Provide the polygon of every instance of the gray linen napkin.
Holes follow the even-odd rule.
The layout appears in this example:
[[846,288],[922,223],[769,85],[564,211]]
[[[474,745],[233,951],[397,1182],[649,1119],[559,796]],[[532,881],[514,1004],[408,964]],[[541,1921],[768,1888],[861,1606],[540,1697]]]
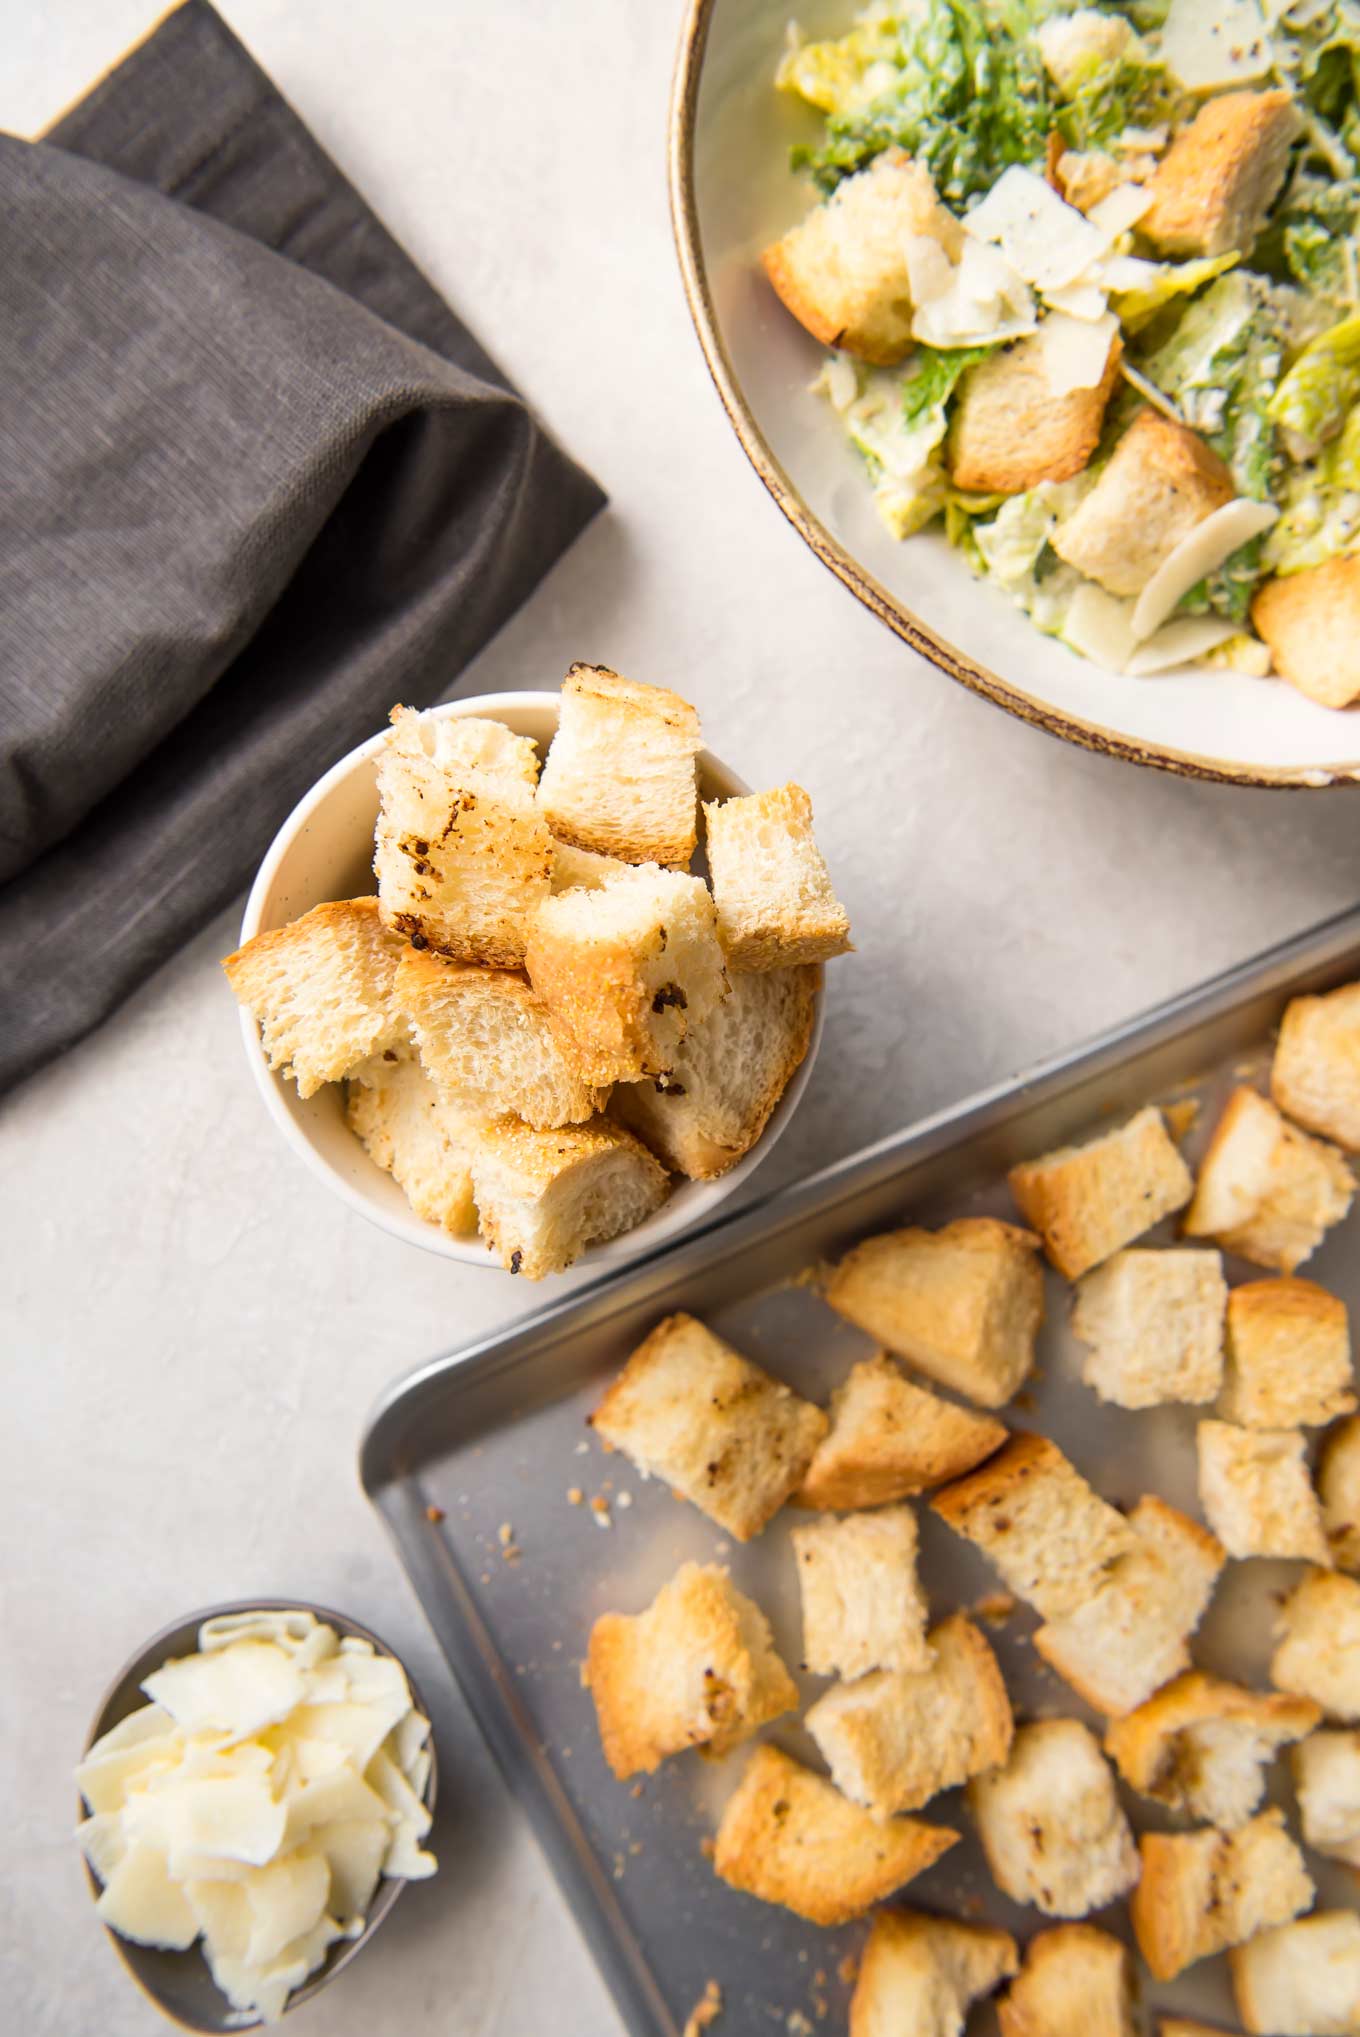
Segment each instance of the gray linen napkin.
[[350,186],[205,0],[188,0],[39,144],[0,135],[0,422],[6,483],[0,495],[0,1091],[85,1034],[242,887],[290,804],[339,756],[375,729],[395,699],[420,706],[454,691],[458,674],[602,505],[601,491],[561,451]]

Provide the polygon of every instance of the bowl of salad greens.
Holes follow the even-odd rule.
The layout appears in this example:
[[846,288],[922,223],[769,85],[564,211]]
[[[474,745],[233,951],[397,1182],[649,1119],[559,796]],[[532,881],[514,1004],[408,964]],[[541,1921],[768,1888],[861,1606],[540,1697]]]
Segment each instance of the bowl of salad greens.
[[901,636],[959,681],[1071,741],[1184,773],[1267,785],[1360,782],[1360,0],[1098,0],[808,0],[792,23],[789,0],[690,0],[671,114],[672,201],[683,280],[704,351],[731,422],[771,494],[825,563]]

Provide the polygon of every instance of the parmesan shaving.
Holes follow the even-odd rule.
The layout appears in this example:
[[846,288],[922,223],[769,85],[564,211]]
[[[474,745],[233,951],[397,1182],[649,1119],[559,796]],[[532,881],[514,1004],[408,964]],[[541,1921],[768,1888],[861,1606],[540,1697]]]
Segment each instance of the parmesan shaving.
[[1167,67],[1182,85],[1193,91],[1207,91],[1264,77],[1271,68],[1271,48],[1259,0],[1171,0],[1161,35],[1161,56]]
[[1274,505],[1238,498],[1218,508],[1188,532],[1159,567],[1137,598],[1131,617],[1131,626],[1136,640],[1146,640],[1169,617],[1187,592],[1251,539],[1266,530],[1278,519],[1279,511]]
[[1124,669],[1129,676],[1148,676],[1195,662],[1217,648],[1239,632],[1239,625],[1220,617],[1182,617],[1166,623],[1148,639],[1138,646],[1127,660]]
[[1040,324],[1037,335],[1049,390],[1058,398],[1081,389],[1096,387],[1104,376],[1113,339],[1118,330],[1118,320],[1109,312],[1094,320],[1070,316],[1062,312],[1051,312]]

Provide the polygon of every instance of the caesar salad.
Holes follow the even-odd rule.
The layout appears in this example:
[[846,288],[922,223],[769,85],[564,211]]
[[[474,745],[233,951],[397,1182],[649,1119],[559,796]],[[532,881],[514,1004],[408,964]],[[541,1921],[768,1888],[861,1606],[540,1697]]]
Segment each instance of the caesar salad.
[[1109,670],[1139,675],[1204,664],[1281,677],[1332,709],[1360,699],[1360,0],[1140,0],[1075,7],[1060,0],[875,0],[837,40],[809,41],[792,27],[776,84],[823,115],[819,136],[792,151],[818,196],[809,214],[763,254],[765,273],[786,307],[829,351],[813,387],[838,413],[893,537],[936,526],[1040,628]]

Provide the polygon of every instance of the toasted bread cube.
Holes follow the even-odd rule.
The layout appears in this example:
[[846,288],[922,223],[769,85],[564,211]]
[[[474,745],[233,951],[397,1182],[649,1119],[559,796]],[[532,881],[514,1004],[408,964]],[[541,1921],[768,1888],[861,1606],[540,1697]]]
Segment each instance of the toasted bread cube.
[[1160,2017],[1158,2023],[1158,2037],[1226,2037],[1221,2026],[1215,2027],[1177,2017]]
[[1172,144],[1147,186],[1152,202],[1138,223],[1139,231],[1164,254],[1213,256],[1250,250],[1283,183],[1291,145],[1301,124],[1288,89],[1261,92],[1241,91],[1210,99]]
[[526,966],[533,988],[548,1010],[565,1051],[584,1081],[599,1085],[668,1073],[689,1030],[702,1024],[729,990],[711,896],[701,879],[651,866],[632,868],[596,889],[576,888],[543,900],[532,917],[527,938]]
[[716,1873],[730,1886],[785,1907],[814,1923],[831,1926],[851,1921],[925,1870],[957,1841],[958,1833],[911,1819],[877,1820],[845,1799],[832,1784],[770,1744],[756,1748],[719,1824],[713,1858]]
[[896,1910],[877,1914],[861,1959],[849,2014],[849,2037],[896,2037],[896,2033],[911,2033],[911,2037],[961,2037],[970,2007],[1017,1973],[1019,1962],[1015,1941],[1007,1932],[916,1912]]
[[876,1672],[829,1690],[808,1710],[804,1723],[844,1794],[879,1818],[922,1807],[935,1795],[1005,1762],[1010,1748],[1014,1724],[1005,1685],[993,1652],[977,1627],[962,1614],[953,1614],[930,1631],[930,1666],[915,1672]]
[[442,1097],[422,1066],[408,1051],[390,1063],[370,1064],[370,1080],[349,1084],[346,1107],[347,1121],[375,1164],[393,1175],[417,1216],[454,1236],[475,1234],[478,1227],[470,1159],[480,1130],[461,1108]]
[[586,1121],[602,1107],[606,1091],[583,1081],[564,1052],[544,1005],[521,974],[444,961],[434,954],[407,949],[398,965],[393,995],[406,1014],[424,1066],[440,1090],[465,1109],[487,1120],[512,1115],[541,1131]]
[[1258,1931],[1286,1922],[1311,1906],[1316,1894],[1300,1853],[1285,1828],[1283,1812],[1271,1807],[1229,1834],[1210,1828],[1183,1834],[1144,1832],[1140,1841],[1141,1873],[1129,1907],[1140,1954],[1158,1980],[1169,1981],[1193,1963],[1253,1937]]
[[1193,1186],[1189,1171],[1168,1134],[1160,1111],[1150,1106],[1117,1129],[1079,1147],[1065,1147],[1011,1169],[1008,1178],[1015,1201],[1041,1238],[1049,1259],[1067,1279],[1075,1281],[1190,1200]]
[[862,171],[848,178],[796,226],[763,252],[763,267],[778,296],[799,323],[824,345],[842,348],[875,365],[891,366],[903,358],[912,343],[912,305],[905,242],[920,235],[939,241],[946,251],[956,251],[962,238],[956,221],[938,202],[928,171],[895,150],[886,150]]
[[537,902],[548,895],[552,855],[551,836],[534,798],[538,759],[533,744],[494,721],[420,714],[398,706],[377,764],[379,811],[374,862],[382,922],[391,929],[453,959],[511,969],[523,966],[527,920]]
[[1225,1831],[1245,1823],[1258,1808],[1265,1785],[1265,1770],[1280,1748],[1310,1734],[1320,1718],[1319,1708],[1310,1701],[1272,1693],[1256,1693],[1193,1669],[1176,1679],[1131,1713],[1114,1721],[1106,1732],[1105,1747],[1127,1786],[1177,1811]]
[[1054,1443],[1033,1433],[1018,1433],[985,1465],[940,1491],[930,1505],[949,1527],[977,1545],[996,1567],[1009,1587],[1048,1619],[1060,1618],[1092,1598],[1114,1561],[1139,1547],[1136,1534],[1126,1518],[1100,1498]]
[[1227,1306],[1227,1365],[1220,1411],[1226,1419],[1246,1426],[1280,1428],[1325,1424],[1356,1409],[1346,1304],[1309,1280],[1285,1277],[1248,1283],[1234,1289]]
[[1021,1973],[997,2006],[1001,2037],[1138,2037],[1134,2009],[1132,1960],[1124,1945],[1110,1935],[1090,1925],[1069,1923],[1038,1934],[1028,1945]]
[[1270,1076],[1271,1096],[1280,1110],[1300,1125],[1349,1151],[1360,1151],[1360,983],[1353,983],[1322,996],[1297,997],[1287,1005],[1280,1029]]
[[1029,336],[998,350],[963,377],[945,450],[951,478],[957,488],[971,492],[1012,494],[1027,491],[1043,483],[1065,481],[1085,469],[1098,443],[1109,398],[1119,378],[1122,344],[1115,334],[1100,383],[1059,395],[1053,394],[1043,336]]
[[694,1179],[716,1179],[753,1148],[809,1049],[822,973],[814,964],[756,974],[732,974],[729,994],[682,1040],[667,1074],[617,1086],[611,1104],[611,1112],[635,1131],[668,1168]]
[[911,1671],[929,1668],[932,1658],[925,1633],[929,1609],[917,1574],[918,1529],[910,1507],[897,1506],[796,1527],[792,1533],[802,1599],[805,1667],[816,1674],[857,1678],[874,1669]]
[[705,804],[706,849],[717,912],[718,934],[733,971],[764,971],[830,959],[851,949],[849,920],[832,887],[830,877],[812,831],[812,804],[806,791],[791,782],[775,790]]
[[1013,1901],[1031,1903],[1050,1916],[1078,1918],[1125,1895],[1138,1879],[1138,1852],[1118,1797],[1113,1774],[1089,1728],[1074,1719],[1044,1719],[1018,1727],[1006,1767],[971,1780],[967,1798],[994,1881]]
[[345,1078],[369,1058],[399,1051],[408,1040],[406,1021],[391,997],[395,971],[404,943],[381,925],[376,897],[321,904],[286,926],[261,933],[221,963],[235,997],[260,1025],[262,1047],[271,1069],[294,1079],[301,1099],[309,1098],[327,1083]]
[[1360,1417],[1353,1417],[1339,1424],[1324,1441],[1317,1472],[1317,1487],[1323,1510],[1323,1525],[1335,1565],[1349,1572],[1360,1571]]
[[1271,1682],[1279,1689],[1319,1703],[1327,1716],[1349,1723],[1360,1722],[1360,1582],[1317,1568],[1307,1573],[1287,1598],[1276,1623],[1277,1642],[1270,1665]]
[[579,849],[625,861],[687,869],[697,843],[697,755],[701,746],[700,718],[693,707],[670,690],[629,681],[609,669],[578,663],[571,666],[562,688],[559,723],[542,773],[538,804],[554,837]]
[[581,849],[567,842],[554,840],[550,891],[554,894],[576,888],[599,889],[613,877],[620,875],[630,867],[626,860]]
[[1033,1637],[1035,1651],[1095,1709],[1115,1718],[1145,1702],[1159,1687],[1190,1665],[1187,1641],[1207,1607],[1224,1560],[1224,1550],[1209,1530],[1150,1494],[1139,1501],[1128,1516],[1138,1547],[1115,1560],[1091,1597],[1060,1618],[1041,1627]]
[[1154,1250],[1124,1249],[1079,1283],[1072,1319],[1074,1334],[1091,1348],[1083,1366],[1083,1379],[1105,1401],[1132,1410],[1173,1402],[1200,1403],[1213,1400],[1220,1387],[1223,1365],[1223,1325],[1228,1296],[1218,1252],[1199,1250]]
[[1352,1910],[1320,1911],[1264,1933],[1230,1953],[1232,1983],[1238,2014],[1246,2031],[1254,2037],[1356,2037],[1360,2030],[1360,1917]]
[[1314,1732],[1293,1749],[1291,1758],[1305,1844],[1320,1853],[1360,1869],[1360,1733],[1355,1730],[1326,1730]]
[[534,1280],[567,1268],[587,1246],[631,1231],[662,1204],[670,1192],[670,1180],[651,1154],[628,1133],[601,1116],[584,1123],[540,1132],[509,1118],[480,1130],[471,1149],[473,1188],[484,1237],[508,1270]]
[[823,1289],[832,1308],[932,1379],[987,1407],[1000,1407],[1010,1400],[1033,1366],[1035,1340],[1043,1315],[1043,1276],[1036,1258],[1037,1240],[1020,1228],[989,1218],[963,1218],[933,1232],[913,1227],[870,1238],[852,1249],[837,1265]]
[[1345,1217],[1355,1191],[1354,1176],[1338,1150],[1289,1126],[1272,1104],[1249,1087],[1239,1087],[1229,1100],[1204,1159],[1184,1228],[1189,1236],[1212,1236],[1227,1250],[1267,1267],[1291,1274],[1318,1247],[1327,1230]]
[[1225,464],[1198,434],[1150,409],[1141,411],[1120,439],[1094,486],[1052,536],[1053,549],[1068,563],[1118,597],[1138,595],[1185,536],[1215,510],[1233,499],[1237,489]]
[[1253,600],[1251,618],[1258,634],[1270,648],[1276,671],[1307,697],[1329,708],[1349,707],[1360,695],[1360,554],[1350,553],[1288,576],[1272,578],[1261,587]]
[[797,1688],[776,1651],[768,1621],[756,1605],[733,1586],[723,1567],[685,1563],[642,1613],[632,1616],[609,1612],[595,1621],[590,1636],[585,1677],[595,1703],[606,1760],[618,1778],[653,1770],[668,1756],[701,1744],[721,1753],[798,1704]]
[[817,1509],[858,1509],[878,1506],[916,1494],[970,1470],[1004,1444],[1008,1433],[1001,1422],[955,1406],[907,1380],[889,1355],[880,1353],[855,1365],[830,1400],[828,1432],[819,1445],[796,1501]]
[[824,1413],[747,1360],[691,1316],[679,1314],[664,1319],[634,1352],[591,1419],[603,1442],[624,1452],[643,1474],[659,1476],[740,1541],[756,1536],[800,1484],[827,1425]]
[[1318,1500],[1311,1483],[1306,1456],[1306,1439],[1299,1430],[1248,1429],[1217,1420],[1202,1420],[1197,1427],[1198,1474],[1201,1505],[1213,1530],[1231,1557],[1302,1558],[1324,1566],[1331,1563]]

